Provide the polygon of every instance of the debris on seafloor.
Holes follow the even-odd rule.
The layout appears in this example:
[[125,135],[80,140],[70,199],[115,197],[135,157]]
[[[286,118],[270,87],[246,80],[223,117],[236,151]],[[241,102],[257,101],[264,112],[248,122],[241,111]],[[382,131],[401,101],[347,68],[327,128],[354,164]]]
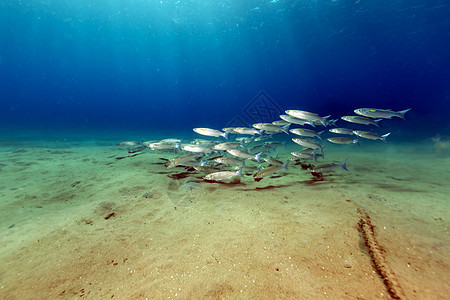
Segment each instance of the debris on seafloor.
[[360,221],[358,222],[359,226],[361,232],[373,263],[374,267],[376,271],[383,280],[385,286],[388,292],[393,299],[401,299],[406,297],[400,285],[388,263],[383,253],[384,251],[376,239],[374,231],[374,227],[371,222],[371,218],[362,208],[358,207],[357,210],[361,217]]

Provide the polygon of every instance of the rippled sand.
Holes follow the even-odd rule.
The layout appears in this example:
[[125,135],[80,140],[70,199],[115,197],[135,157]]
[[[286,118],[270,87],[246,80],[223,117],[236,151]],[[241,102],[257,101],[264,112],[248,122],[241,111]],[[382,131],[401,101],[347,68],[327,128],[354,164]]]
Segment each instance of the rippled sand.
[[[295,165],[271,178],[265,178],[257,184],[249,175],[239,184],[231,185],[203,182],[199,173],[193,173],[176,181],[168,176],[184,172],[182,168],[166,170],[160,158],[172,158],[173,154],[150,152],[132,157],[116,158],[128,155],[124,149],[93,142],[89,143],[46,145],[4,145],[0,150],[0,248],[0,299],[52,299],[60,297],[82,297],[90,299],[156,299],[169,298],[192,299],[326,299],[387,299],[389,295],[383,282],[375,271],[358,227],[361,216],[356,209],[360,206],[370,216],[378,242],[407,299],[446,299],[450,293],[450,237],[449,232],[450,154],[411,144],[371,144],[360,149],[351,145],[327,149],[326,162],[348,158],[349,173],[340,170],[321,181],[313,181],[311,175]],[[294,149],[281,149],[285,154]]]

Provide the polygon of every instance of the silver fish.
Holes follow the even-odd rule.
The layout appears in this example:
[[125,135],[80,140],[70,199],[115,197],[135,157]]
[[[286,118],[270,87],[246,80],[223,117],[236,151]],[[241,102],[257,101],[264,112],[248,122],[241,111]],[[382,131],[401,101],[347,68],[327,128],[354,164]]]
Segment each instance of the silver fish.
[[288,170],[288,165],[290,161],[286,161],[284,164],[280,165],[274,165],[274,166],[263,169],[255,174],[253,176],[254,180],[258,182],[263,178],[274,174],[280,170],[282,169],[287,170]]
[[289,115],[280,115],[280,118],[285,121],[290,123],[295,124],[301,125],[310,124],[310,121],[305,120],[296,118]]
[[227,142],[225,143],[221,143],[213,146],[212,149],[217,150],[224,150],[235,149],[243,144],[239,143],[240,142]]
[[273,158],[269,157],[264,157],[263,160],[267,163],[271,165],[275,165],[280,166],[278,165],[283,165],[283,162]]
[[327,140],[332,143],[337,144],[352,144],[352,143],[360,145],[359,144],[359,138],[357,139],[353,139],[341,137],[334,137],[332,138],[328,138]]
[[205,180],[222,182],[231,180],[237,176],[242,177],[243,177],[242,172],[242,168],[237,171],[238,172],[227,171],[223,171],[211,173],[203,177]]
[[233,130],[235,129],[231,127],[226,127],[228,128],[223,128],[222,131],[224,132],[228,132],[230,134],[239,134]]
[[286,142],[279,142],[275,141],[272,141],[268,142],[264,142],[264,146],[275,148],[281,146],[282,146],[286,147]]
[[317,153],[317,149],[313,149],[307,148],[300,151],[302,153],[312,154]]
[[150,146],[150,144],[158,142],[159,141],[143,141],[141,144],[146,147],[148,147],[149,144]]
[[241,127],[234,127],[233,129],[232,127],[233,133],[248,135],[259,135],[262,133],[258,130],[253,128]]
[[147,147],[151,149],[152,150],[159,150],[159,151],[180,149],[181,142],[177,143],[156,142],[155,142],[147,145]]
[[292,133],[300,136],[315,137],[320,138],[318,139],[322,140],[321,133],[322,135],[323,131],[319,132],[318,133],[313,130],[300,128],[296,128],[288,130]]
[[312,149],[318,149],[322,150],[323,148],[323,146],[310,140],[297,138],[292,138],[292,141],[304,147]]
[[295,152],[291,152],[291,155],[297,158],[308,160],[309,159],[313,159],[313,154],[309,153]]
[[254,137],[252,138],[254,142],[257,142],[267,140],[272,138],[272,136],[270,135],[266,135],[264,136]]
[[183,151],[184,150],[189,152],[198,153],[209,153],[213,151],[210,147],[206,146],[198,145],[185,145],[181,147]]
[[189,143],[192,145],[198,145],[206,147],[211,147],[217,144],[216,142],[210,140],[200,139],[195,139]]
[[208,166],[204,166],[200,165],[201,166],[196,165],[198,166],[193,166],[193,168],[197,171],[208,174],[220,171],[218,168]]
[[257,166],[236,166],[232,167],[233,170],[237,170],[242,169],[242,172],[243,174],[248,173],[253,173],[256,169],[256,171],[260,171],[261,169],[261,165]]
[[312,170],[310,171],[313,173],[320,173],[333,172],[337,169],[335,168],[341,168],[347,171],[349,171],[346,166],[346,161],[347,163],[348,158],[341,163],[335,163],[318,166]]
[[364,117],[358,116],[342,116],[341,119],[345,121],[358,124],[369,125],[373,125],[379,127],[379,126],[378,122],[382,120],[382,119],[375,120]]
[[393,111],[389,109],[364,108],[358,108],[360,109],[355,109],[354,112],[359,115],[372,118],[385,118],[389,119],[393,117],[397,117],[400,118],[404,120],[405,118],[405,114],[412,109],[408,109],[400,111]]
[[139,143],[134,141],[125,141],[127,142],[122,142],[115,144],[116,146],[125,147],[132,147],[138,145],[139,145]]
[[314,122],[319,122],[324,126],[328,125],[327,124],[327,119],[331,116],[320,117],[318,114],[300,110],[286,110],[285,113],[293,117],[310,121],[314,124]]
[[199,134],[207,136],[218,137],[222,136],[223,137],[227,139],[228,139],[228,132],[223,132],[218,130],[207,128],[194,128],[193,131]]
[[386,143],[388,143],[387,142],[386,138],[391,134],[389,133],[382,135],[381,136],[375,133],[366,131],[355,130],[354,133],[356,135],[359,137],[372,140],[381,140]]
[[240,164],[245,165],[245,159],[240,160],[232,157],[218,157],[214,159],[212,159],[216,162],[220,164],[229,165],[236,165]]
[[240,137],[236,138],[236,141],[240,142],[242,144],[247,144],[253,142],[255,137],[254,136],[252,137]]
[[175,144],[183,142],[181,141],[183,140],[172,138],[167,138],[169,139],[164,139],[159,142],[162,143],[170,143]]
[[265,131],[266,132],[275,133],[284,132],[287,134],[289,134],[287,130],[290,125],[291,124],[286,125],[282,127],[275,125],[271,123],[257,123],[252,125],[254,128]]
[[263,144],[260,144],[252,146],[247,150],[250,152],[260,152],[266,150],[270,147]]
[[234,156],[246,159],[254,159],[260,162],[260,158],[262,154],[262,152],[259,153],[255,155],[252,154],[244,151],[242,151],[235,149],[230,149],[225,151]]
[[333,129],[329,129],[329,133],[330,132],[337,134],[352,135],[354,135],[353,130],[354,129],[342,128],[331,128]]
[[173,168],[180,165],[185,165],[186,163],[198,160],[201,156],[202,155],[196,154],[187,154],[170,160],[166,167],[168,169]]
[[316,154],[316,152],[311,153],[297,152],[291,152],[291,154],[296,159],[309,160],[313,160],[317,161],[317,156],[321,155],[320,154]]
[[284,120],[276,120],[278,121],[273,121],[272,124],[276,125],[281,127],[286,125],[290,125],[290,122],[288,122]]

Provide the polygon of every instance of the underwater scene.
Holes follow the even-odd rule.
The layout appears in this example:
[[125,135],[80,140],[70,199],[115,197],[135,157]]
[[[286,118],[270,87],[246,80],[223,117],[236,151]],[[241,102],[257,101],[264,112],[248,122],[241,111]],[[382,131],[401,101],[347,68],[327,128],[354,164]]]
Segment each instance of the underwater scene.
[[0,7],[0,299],[450,299],[450,2],[442,0],[350,0],[174,0],[22,1],[1,1]]

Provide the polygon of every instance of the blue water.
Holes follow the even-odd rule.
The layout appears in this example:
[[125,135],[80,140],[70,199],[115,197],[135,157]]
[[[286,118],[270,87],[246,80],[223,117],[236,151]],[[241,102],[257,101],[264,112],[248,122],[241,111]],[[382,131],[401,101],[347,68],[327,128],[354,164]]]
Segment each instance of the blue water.
[[414,109],[407,114],[408,122],[397,121],[394,127],[412,135],[431,136],[437,132],[445,135],[450,132],[448,117],[450,113],[450,4],[444,0],[315,1],[195,0],[188,1],[49,0],[45,1],[1,1],[0,6],[0,126],[3,135],[24,131],[55,135],[71,132],[88,135],[96,132],[121,133],[149,132],[158,131],[170,134],[180,131],[189,131],[194,127],[221,128],[245,115],[245,111],[263,91],[279,109],[302,109],[336,117],[352,113],[353,109],[360,107],[390,108],[395,110]]

